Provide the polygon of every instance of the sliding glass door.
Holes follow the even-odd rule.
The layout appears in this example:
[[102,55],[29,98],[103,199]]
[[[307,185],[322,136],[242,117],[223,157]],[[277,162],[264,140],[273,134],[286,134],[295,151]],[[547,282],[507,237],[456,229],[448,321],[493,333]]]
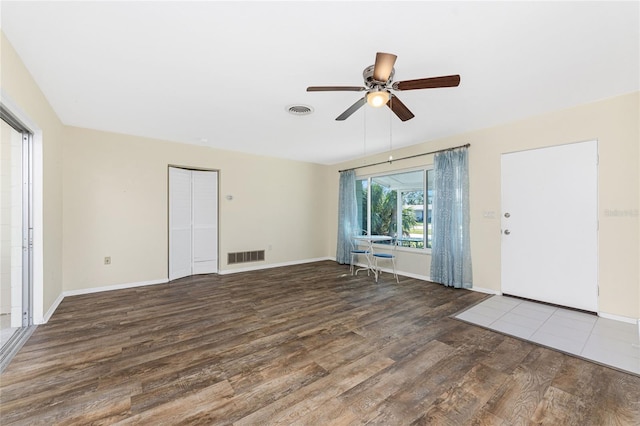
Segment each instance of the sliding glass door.
[[0,326],[1,360],[12,351],[12,346],[20,340],[21,333],[33,324],[32,309],[32,257],[33,241],[32,190],[32,139],[30,133],[6,111],[2,110],[0,146]]

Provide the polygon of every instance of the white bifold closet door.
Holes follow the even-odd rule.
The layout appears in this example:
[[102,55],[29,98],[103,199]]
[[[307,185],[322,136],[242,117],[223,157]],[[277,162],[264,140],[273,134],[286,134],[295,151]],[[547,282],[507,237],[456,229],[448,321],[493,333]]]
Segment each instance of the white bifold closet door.
[[169,279],[172,280],[191,275],[197,274],[218,273],[218,173],[214,171],[196,171],[170,167],[169,172]]

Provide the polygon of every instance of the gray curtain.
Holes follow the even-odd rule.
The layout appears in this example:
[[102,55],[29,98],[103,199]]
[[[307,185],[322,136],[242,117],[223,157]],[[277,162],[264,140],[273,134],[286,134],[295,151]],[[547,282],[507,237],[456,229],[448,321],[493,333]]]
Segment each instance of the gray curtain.
[[457,288],[472,288],[472,271],[469,228],[470,228],[469,201],[468,149],[462,148],[436,154],[434,160],[434,184],[432,238],[431,280],[449,286]]
[[338,231],[337,242],[336,261],[341,264],[349,264],[351,259],[351,239],[357,226],[357,207],[356,196],[355,171],[350,170],[341,172],[340,176],[339,189],[338,220]]

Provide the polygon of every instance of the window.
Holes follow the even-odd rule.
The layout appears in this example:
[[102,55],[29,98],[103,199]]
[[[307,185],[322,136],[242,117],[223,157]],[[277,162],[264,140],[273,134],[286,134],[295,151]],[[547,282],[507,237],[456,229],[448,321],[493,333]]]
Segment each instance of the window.
[[394,237],[398,242],[399,246],[417,249],[431,248],[431,230],[433,185],[433,169],[427,169],[367,177],[356,180],[356,195],[358,202],[358,221],[361,229],[371,235],[385,235]]

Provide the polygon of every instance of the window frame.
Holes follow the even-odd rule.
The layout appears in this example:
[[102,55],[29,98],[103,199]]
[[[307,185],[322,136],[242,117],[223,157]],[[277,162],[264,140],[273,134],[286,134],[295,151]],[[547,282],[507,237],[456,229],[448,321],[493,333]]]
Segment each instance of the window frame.
[[[433,163],[404,169],[399,169],[367,174],[356,175],[356,182],[363,181],[367,181],[367,202],[366,221],[366,231],[369,235],[371,231],[371,194],[372,180],[378,177],[394,175],[419,171],[423,173],[423,183],[422,188],[423,194],[423,222],[424,226],[423,243],[423,248],[406,247],[401,245],[396,246],[396,250],[401,251],[419,254],[431,254],[432,248],[428,246],[428,227],[427,223],[429,203],[428,202],[429,198],[428,193],[428,172],[434,169]],[[373,243],[373,245],[380,248],[389,247],[389,244],[379,243]],[[433,210],[432,215],[433,220]]]

